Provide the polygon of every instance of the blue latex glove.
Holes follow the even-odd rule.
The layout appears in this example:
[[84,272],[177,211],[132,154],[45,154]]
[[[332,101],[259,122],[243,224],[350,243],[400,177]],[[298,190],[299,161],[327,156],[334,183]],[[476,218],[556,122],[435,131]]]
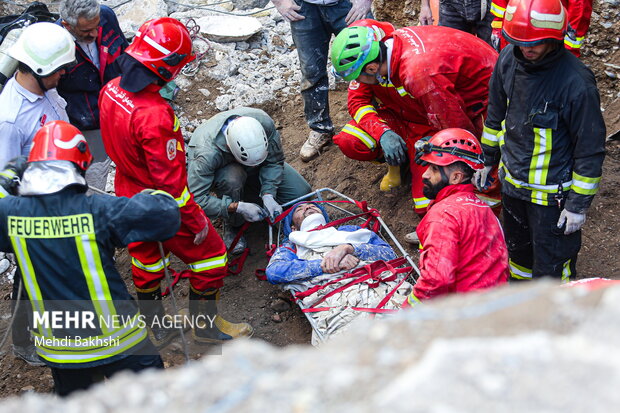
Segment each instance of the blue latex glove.
[[380,144],[386,161],[389,165],[396,166],[405,163],[407,158],[407,147],[403,139],[396,133],[390,130],[388,130],[381,135]]

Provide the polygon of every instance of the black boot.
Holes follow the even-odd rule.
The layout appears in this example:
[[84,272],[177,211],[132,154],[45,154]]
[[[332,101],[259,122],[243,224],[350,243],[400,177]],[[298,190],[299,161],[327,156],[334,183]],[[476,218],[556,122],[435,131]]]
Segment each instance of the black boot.
[[163,306],[160,285],[150,290],[140,290],[136,289],[139,307],[151,332],[150,336],[153,343],[159,350],[169,344],[172,340],[178,336],[180,332],[178,328],[168,327],[164,327],[165,318],[170,316],[166,315],[165,310]]
[[190,290],[189,303],[189,310],[195,324],[194,326],[193,335],[195,341],[201,343],[222,343],[240,337],[251,337],[253,333],[253,329],[248,323],[232,323],[227,321],[218,315],[217,303],[219,300],[220,289],[209,289],[201,293],[197,291],[192,287]]

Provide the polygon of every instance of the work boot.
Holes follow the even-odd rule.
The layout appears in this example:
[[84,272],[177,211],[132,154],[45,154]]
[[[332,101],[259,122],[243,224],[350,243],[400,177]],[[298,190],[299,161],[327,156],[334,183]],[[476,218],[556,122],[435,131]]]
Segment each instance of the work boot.
[[415,245],[419,245],[419,238],[416,231],[414,230],[413,232],[406,234],[404,238],[407,243]]
[[[140,311],[145,318],[145,321],[150,331],[150,337],[154,345],[159,349],[164,347],[180,334],[179,329],[171,327],[163,326],[173,324],[171,316],[166,315],[162,300],[160,285],[156,287],[148,290],[140,290],[136,289]],[[164,320],[169,317],[171,320]]]
[[390,191],[393,188],[397,187],[401,185],[401,180],[400,167],[399,165],[395,166],[388,165],[388,170],[386,174],[382,179],[380,183],[380,190],[386,192]]
[[[239,227],[235,227],[224,221],[223,231],[224,230],[223,240],[228,251],[230,246],[239,232],[241,228]],[[233,249],[230,253],[232,255],[237,255],[242,253],[247,247],[247,243],[246,239],[244,235],[242,235]]]
[[300,156],[302,161],[307,162],[315,158],[319,155],[322,148],[332,143],[332,133],[326,132],[328,133],[318,132],[314,130],[310,132],[309,136],[303,145],[300,150]]
[[12,345],[12,350],[14,355],[24,361],[28,364],[32,366],[45,366],[45,364],[37,355],[35,346],[31,343],[26,346],[22,346]]
[[246,323],[232,323],[222,318],[218,313],[217,307],[220,293],[220,289],[208,289],[202,293],[199,292],[192,287],[190,290],[189,300],[189,309],[195,325],[193,332],[193,338],[198,343],[222,343],[240,337],[251,337],[254,333],[252,326]]

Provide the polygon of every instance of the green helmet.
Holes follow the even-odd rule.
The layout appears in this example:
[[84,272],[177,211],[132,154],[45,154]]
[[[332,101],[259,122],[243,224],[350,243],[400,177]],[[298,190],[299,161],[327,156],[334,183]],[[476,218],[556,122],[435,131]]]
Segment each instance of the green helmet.
[[379,54],[380,49],[379,42],[376,38],[374,30],[370,28],[357,26],[358,27],[348,27],[342,30],[334,40],[331,51],[331,58],[336,74],[345,80],[349,81],[358,78],[364,66],[369,63],[375,60]]

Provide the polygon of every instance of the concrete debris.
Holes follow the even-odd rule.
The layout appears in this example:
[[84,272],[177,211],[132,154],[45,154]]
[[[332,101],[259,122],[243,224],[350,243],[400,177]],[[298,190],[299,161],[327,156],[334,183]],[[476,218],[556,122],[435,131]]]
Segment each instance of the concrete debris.
[[234,7],[239,10],[248,10],[256,8],[262,8],[266,7],[269,3],[269,0],[232,0],[232,4],[234,4]]
[[168,10],[166,0],[133,0],[126,4],[119,6],[115,11],[118,18],[121,30],[122,30],[127,38],[133,38],[135,34],[143,23],[147,21],[155,18],[168,16]]
[[211,40],[221,42],[234,42],[247,40],[261,30],[262,26],[260,22],[257,18],[246,16],[207,16],[196,20],[200,28],[200,33],[204,35]]
[[[574,412],[615,411],[620,402],[620,392],[610,391],[620,385],[620,357],[615,346],[620,339],[619,308],[620,287],[591,291],[579,288],[570,289],[539,282],[526,285],[510,286],[487,293],[448,297],[381,320],[367,320],[354,324],[350,330],[317,349],[306,346],[275,347],[257,340],[240,340],[224,346],[221,356],[204,358],[189,365],[162,372],[124,373],[88,392],[81,392],[67,399],[31,394],[3,401],[0,406],[4,411],[53,412],[115,412],[190,411],[199,406],[206,411],[302,411],[307,412],[378,411],[447,412],[501,411],[569,411]],[[205,391],[194,391],[195,383],[210,383]]]

